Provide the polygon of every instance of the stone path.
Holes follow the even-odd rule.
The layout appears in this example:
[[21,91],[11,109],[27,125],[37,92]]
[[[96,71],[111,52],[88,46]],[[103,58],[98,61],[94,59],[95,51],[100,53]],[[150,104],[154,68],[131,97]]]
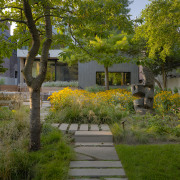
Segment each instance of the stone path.
[[[64,133],[69,133],[73,135],[75,141],[74,145],[74,149],[76,153],[76,161],[71,161],[70,165],[69,176],[70,180],[127,180],[125,172],[119,159],[113,144],[113,138],[112,134],[108,125],[104,124],[100,125],[92,124],[91,125],[85,124],[69,124],[64,123],[60,124],[52,124],[52,126],[56,127]],[[41,112],[41,121],[44,121],[45,116],[48,114],[48,110],[51,104],[47,101],[42,103]]]
[[[125,172],[119,159],[113,144],[113,137],[111,132],[109,128],[106,124],[98,126],[99,125],[91,125],[89,126],[84,124],[85,125],[82,125],[78,126],[77,131],[74,133],[75,145],[74,149],[76,153],[76,159],[75,161],[71,161],[70,166],[69,177],[71,178],[68,180],[127,180]],[[69,132],[68,128],[65,132]],[[58,127],[61,128],[61,126]]]

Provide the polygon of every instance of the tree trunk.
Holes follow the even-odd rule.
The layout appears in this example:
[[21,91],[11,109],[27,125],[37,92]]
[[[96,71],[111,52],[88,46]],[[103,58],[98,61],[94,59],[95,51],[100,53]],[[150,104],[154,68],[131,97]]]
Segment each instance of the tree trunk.
[[162,68],[163,84],[163,89],[166,90],[167,88],[167,77],[166,73],[164,69],[164,65]]
[[105,67],[105,84],[106,90],[109,90],[109,76],[108,67]]
[[40,134],[41,130],[40,117],[40,89],[33,90],[32,88],[29,88],[30,96],[30,149],[31,151],[35,151],[39,149],[40,147]]
[[157,84],[160,89],[163,90],[163,89],[160,82],[156,79],[154,77],[154,80]]

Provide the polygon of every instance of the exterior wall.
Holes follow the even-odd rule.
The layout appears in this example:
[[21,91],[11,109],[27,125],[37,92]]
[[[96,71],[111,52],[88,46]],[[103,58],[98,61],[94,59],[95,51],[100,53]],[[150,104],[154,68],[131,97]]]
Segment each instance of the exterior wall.
[[[103,65],[99,65],[97,62],[93,61],[86,63],[78,63],[78,77],[79,87],[84,89],[85,88],[87,87],[96,85],[96,72],[104,72],[104,68]],[[133,64],[121,63],[123,64],[115,64],[111,67],[109,67],[109,72],[130,72],[131,74],[131,84],[133,84],[138,83],[139,79],[139,74],[138,76],[139,71],[138,70],[138,66]]]
[[[52,58],[53,59],[58,57],[60,52],[62,52],[62,50],[50,50],[49,53],[49,58],[51,59]],[[26,58],[28,53],[28,50],[17,49],[17,57]],[[37,58],[40,58],[42,56],[38,55],[37,54]]]
[[172,90],[176,87],[179,88],[179,93],[180,91],[180,77],[176,78],[169,78],[167,81],[167,88],[171,88]]
[[[18,72],[17,59],[17,51],[15,50],[13,50],[12,55],[10,58],[5,58],[3,59],[4,63],[2,63],[3,67],[8,69],[6,71],[6,72],[2,74],[0,74],[0,79],[4,79],[6,85],[17,85],[17,77],[15,77],[16,73]],[[9,30],[5,30],[3,33],[0,28],[0,34],[5,34],[5,38],[7,41],[10,36],[10,24],[8,24]]]

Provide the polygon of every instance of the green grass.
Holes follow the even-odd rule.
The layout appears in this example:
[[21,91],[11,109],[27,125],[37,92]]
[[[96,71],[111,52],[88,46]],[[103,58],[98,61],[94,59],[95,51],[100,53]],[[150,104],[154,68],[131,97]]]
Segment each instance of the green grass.
[[139,145],[135,146],[123,145],[116,145],[116,149],[124,168],[127,176],[129,180],[179,180],[180,176],[180,145],[178,144],[170,144],[168,145]]
[[63,136],[61,132],[57,129],[48,124],[44,124],[42,128],[41,139],[41,150],[34,152],[29,152],[28,148],[29,146],[29,109],[25,107],[21,107],[19,110],[13,111],[7,109],[9,108],[0,108],[0,179],[8,180],[9,179],[18,180],[22,179],[27,180],[31,179],[34,180],[64,180],[68,179],[68,173],[70,160],[73,159],[74,154],[71,147],[68,144],[68,139]]

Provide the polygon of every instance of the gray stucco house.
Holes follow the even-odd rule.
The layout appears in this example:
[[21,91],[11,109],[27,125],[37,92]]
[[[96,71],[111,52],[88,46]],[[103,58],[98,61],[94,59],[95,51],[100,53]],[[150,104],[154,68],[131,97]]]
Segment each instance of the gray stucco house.
[[[122,64],[115,64],[111,67],[109,67],[109,82],[110,86],[126,87],[132,84],[138,83],[139,79],[139,69],[137,65],[125,63],[120,63]],[[97,85],[104,86],[104,69],[103,65],[99,65],[97,62],[93,61],[86,63],[78,63],[78,77],[79,87],[84,89],[85,88],[89,86],[93,86],[97,84]]]

